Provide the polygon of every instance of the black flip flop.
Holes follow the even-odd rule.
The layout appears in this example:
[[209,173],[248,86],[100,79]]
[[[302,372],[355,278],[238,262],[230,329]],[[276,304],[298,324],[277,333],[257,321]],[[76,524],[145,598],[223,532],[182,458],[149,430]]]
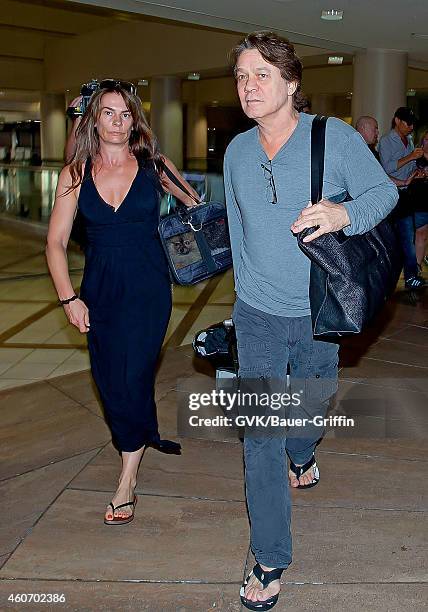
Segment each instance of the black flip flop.
[[290,460],[290,469],[295,475],[298,480],[306,471],[313,467],[313,479],[311,483],[304,485],[298,485],[298,487],[294,487],[292,488],[304,489],[308,489],[313,487],[317,485],[320,479],[320,475],[318,467],[315,458],[315,454],[313,454],[311,458],[308,462],[301,466],[297,466]]
[[[111,501],[109,505],[112,509],[113,515],[113,519],[111,520],[104,518],[104,523],[107,525],[121,525],[130,523],[134,518],[135,508],[137,501],[137,497],[138,496],[134,495],[134,500],[123,504],[121,504],[115,507]],[[132,511],[131,515],[125,518],[117,517],[114,516],[115,509],[116,510],[126,506],[132,506]]]
[[240,590],[240,595],[241,603],[249,610],[265,612],[271,609],[276,605],[279,597],[279,593],[263,601],[252,601],[245,598],[245,588],[253,574],[262,584],[265,589],[269,584],[275,580],[280,579],[284,570],[280,568],[276,568],[270,571],[264,571],[258,562],[253,568],[253,569],[245,580]]

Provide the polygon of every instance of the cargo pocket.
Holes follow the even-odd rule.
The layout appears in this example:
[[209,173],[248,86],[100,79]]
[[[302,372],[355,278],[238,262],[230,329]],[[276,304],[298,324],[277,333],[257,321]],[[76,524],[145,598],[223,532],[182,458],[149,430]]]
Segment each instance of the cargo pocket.
[[267,342],[246,342],[240,343],[238,339],[237,343],[239,367],[239,376],[244,378],[265,379],[270,379],[272,370],[270,347]]
[[305,400],[312,404],[318,403],[322,404],[327,402],[336,392],[338,387],[338,344],[319,341],[314,341],[313,349],[311,353],[307,367],[307,373],[305,381]]
[[267,324],[266,320],[260,312],[238,299],[235,305],[232,315],[236,331],[239,367],[239,377],[259,379],[257,378],[271,378],[272,367],[271,356],[271,349]]

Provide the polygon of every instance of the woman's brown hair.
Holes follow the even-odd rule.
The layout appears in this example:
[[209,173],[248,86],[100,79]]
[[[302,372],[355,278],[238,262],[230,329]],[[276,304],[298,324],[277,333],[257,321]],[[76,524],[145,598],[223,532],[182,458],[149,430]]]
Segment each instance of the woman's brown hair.
[[76,132],[76,149],[69,166],[72,182],[68,192],[72,191],[81,184],[83,179],[82,170],[84,164],[90,157],[93,161],[98,154],[100,144],[96,124],[100,114],[103,95],[110,92],[115,92],[121,95],[133,118],[133,125],[129,141],[129,149],[139,162],[152,161],[159,173],[162,168],[162,158],[159,152],[156,138],[148,124],[143,111],[141,101],[139,97],[122,88],[119,84],[111,88],[101,88],[93,94]]
[[303,67],[301,62],[295,52],[294,47],[289,41],[273,32],[265,31],[257,31],[247,35],[230,53],[230,61],[235,75],[238,58],[243,51],[254,49],[258,50],[265,60],[279,69],[282,77],[288,82],[296,82],[297,88],[293,96],[294,107],[299,110],[304,106],[303,101],[304,96],[300,91]]
[[424,143],[426,139],[428,142],[428,130],[425,129],[422,133],[420,138],[420,142],[419,146],[422,147],[424,146]]

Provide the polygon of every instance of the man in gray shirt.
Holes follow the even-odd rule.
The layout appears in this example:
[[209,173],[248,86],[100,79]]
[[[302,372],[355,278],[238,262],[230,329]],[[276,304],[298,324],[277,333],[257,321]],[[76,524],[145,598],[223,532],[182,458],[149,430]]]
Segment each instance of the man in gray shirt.
[[407,107],[399,107],[395,113],[392,122],[392,128],[389,133],[383,136],[379,143],[379,153],[382,165],[387,174],[396,179],[404,181],[416,170],[416,160],[424,154],[421,148],[414,148],[413,142],[411,136],[414,128],[415,116],[412,110]]
[[[369,150],[361,136],[350,126],[332,117],[327,124],[323,200],[310,208],[310,135],[313,116],[297,112],[302,66],[289,42],[273,33],[257,32],[247,36],[232,52],[238,94],[244,113],[258,124],[234,139],[227,149],[224,162],[224,176],[237,298],[233,313],[238,342],[239,372],[241,380],[285,380],[288,364],[293,388],[293,380],[304,381],[304,399],[322,408],[336,389],[338,350],[337,344],[313,339],[310,314],[309,291],[310,262],[298,247],[295,234],[308,227],[319,227],[306,240],[312,240],[325,233],[342,229],[349,235],[367,232],[391,211],[397,200],[397,191]],[[313,453],[319,436],[250,435],[246,432],[244,443],[246,490],[251,527],[251,546],[257,562],[241,589],[241,601],[247,608],[257,610],[271,609],[278,599],[281,572],[291,563],[290,498],[286,464],[286,452],[290,459],[289,481],[293,487],[307,488],[318,483],[319,474]],[[350,199],[341,205],[348,193]]]
[[413,204],[408,193],[408,186],[413,179],[418,181],[418,174],[416,168],[416,160],[423,156],[423,148],[414,148],[411,136],[415,121],[415,115],[409,107],[400,107],[396,111],[392,120],[392,128],[389,133],[382,137],[379,144],[380,161],[385,171],[398,186],[400,196],[396,211],[394,212],[404,257],[404,275],[406,288],[413,289],[419,289],[425,285],[425,280],[419,275],[415,244],[415,234],[424,224],[424,220],[420,220],[414,216]]

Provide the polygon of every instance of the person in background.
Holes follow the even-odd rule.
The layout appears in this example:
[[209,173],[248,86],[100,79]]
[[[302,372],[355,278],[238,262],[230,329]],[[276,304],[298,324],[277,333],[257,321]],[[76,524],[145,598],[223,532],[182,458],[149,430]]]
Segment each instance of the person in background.
[[379,131],[378,124],[377,120],[373,117],[369,116],[362,116],[358,118],[356,123],[355,128],[361,135],[378,161],[379,161],[379,156],[377,151],[376,146],[378,142]]
[[407,107],[400,107],[396,111],[392,120],[392,130],[380,139],[379,146],[380,161],[385,171],[398,186],[399,192],[399,200],[393,216],[396,221],[404,257],[404,269],[405,287],[411,289],[419,289],[425,285],[425,281],[419,272],[415,246],[415,233],[420,227],[415,217],[409,192],[409,183],[421,174],[417,172],[416,161],[424,155],[422,147],[414,147],[411,137],[416,119],[412,110]]
[[423,150],[423,155],[416,160],[417,175],[410,185],[409,192],[409,196],[413,202],[415,213],[415,224],[417,228],[415,236],[415,248],[417,263],[421,272],[423,262],[428,263],[425,257],[425,253],[428,236],[428,131],[422,134],[419,147]]
[[[376,148],[379,132],[377,120],[370,116],[362,116],[357,120],[355,128],[361,135],[367,144],[369,148],[378,161],[380,161],[379,153]],[[417,174],[417,170],[415,170],[406,180],[401,180],[389,175],[389,177],[392,181],[398,187],[408,186]]]
[[[74,155],[76,147],[76,133],[80,123],[82,119],[82,116],[75,116],[72,120],[71,128],[67,139],[64,151],[64,160],[66,164],[70,163]],[[73,108],[79,107],[81,103],[82,98],[81,94],[71,102],[69,106]]]

